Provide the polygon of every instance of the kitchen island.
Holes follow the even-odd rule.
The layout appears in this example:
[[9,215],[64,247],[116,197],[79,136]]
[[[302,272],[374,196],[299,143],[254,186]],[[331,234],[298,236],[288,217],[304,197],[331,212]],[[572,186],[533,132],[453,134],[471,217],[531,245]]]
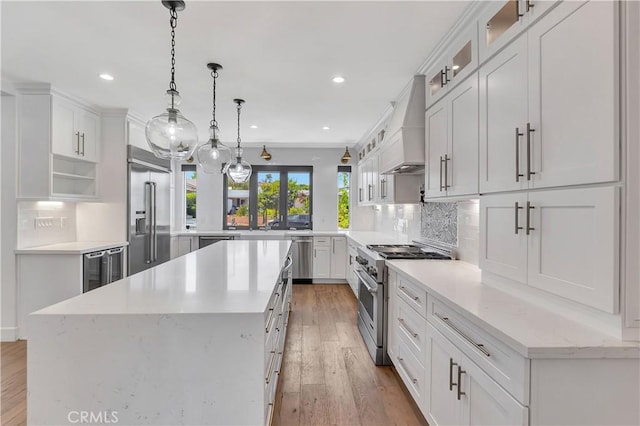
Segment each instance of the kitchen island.
[[30,335],[28,345],[28,424],[76,424],[82,419],[100,419],[99,423],[145,424],[261,424],[269,422],[286,333],[291,291],[289,267],[290,241],[231,241],[215,244],[103,287],[38,311],[29,316]]

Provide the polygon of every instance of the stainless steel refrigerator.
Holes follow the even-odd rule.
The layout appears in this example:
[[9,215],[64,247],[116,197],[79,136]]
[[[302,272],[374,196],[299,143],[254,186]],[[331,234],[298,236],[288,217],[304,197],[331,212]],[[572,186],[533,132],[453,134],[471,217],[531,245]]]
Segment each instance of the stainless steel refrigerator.
[[152,267],[169,260],[170,252],[170,161],[155,157],[152,153],[133,146],[129,146],[128,173],[128,239],[129,243],[128,252],[128,276]]

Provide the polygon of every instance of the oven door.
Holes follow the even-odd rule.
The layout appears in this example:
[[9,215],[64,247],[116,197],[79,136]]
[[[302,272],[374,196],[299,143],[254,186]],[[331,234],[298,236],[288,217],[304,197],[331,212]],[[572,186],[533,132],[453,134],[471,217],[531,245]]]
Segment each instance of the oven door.
[[359,315],[368,333],[376,346],[382,347],[383,343],[383,309],[384,295],[382,294],[384,287],[380,285],[372,278],[358,265],[355,270],[356,275],[358,278],[358,292],[359,302],[358,309]]

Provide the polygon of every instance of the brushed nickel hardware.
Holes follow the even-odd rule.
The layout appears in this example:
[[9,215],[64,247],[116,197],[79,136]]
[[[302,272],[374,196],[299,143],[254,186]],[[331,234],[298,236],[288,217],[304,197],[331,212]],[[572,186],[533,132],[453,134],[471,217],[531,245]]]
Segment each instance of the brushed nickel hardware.
[[335,239],[332,239],[332,253],[335,254]]
[[441,87],[444,87],[446,83],[445,84],[445,79],[444,70],[440,70],[440,77]]
[[458,365],[457,363],[453,362],[453,360],[454,359],[450,358],[449,373],[449,390],[451,391],[453,390],[453,386],[457,386],[457,383],[454,383],[453,380],[453,367]]
[[536,229],[532,227],[530,225],[530,211],[535,208],[529,201],[527,201],[526,208],[527,209],[526,216],[526,235],[530,235],[530,231],[532,231]]
[[535,6],[534,3],[531,2],[531,0],[527,0],[525,3],[526,7],[526,12],[528,12]]
[[466,395],[466,393],[462,391],[462,387],[461,376],[462,374],[466,374],[466,371],[462,370],[463,369],[459,366],[458,365],[457,381],[458,379],[457,388],[457,400],[460,400],[462,395]]
[[521,17],[525,16],[523,15],[525,14],[520,13],[520,8],[519,1],[521,0],[515,0],[516,12],[516,21],[519,21]]
[[440,156],[440,165],[439,176],[440,182],[439,187],[439,191],[442,192],[443,188],[444,188],[442,182],[443,160],[444,161],[442,156]]
[[75,151],[77,155],[80,155],[80,132],[75,132],[76,140],[76,149]]
[[520,232],[518,231],[523,229],[523,227],[519,226],[518,227],[519,221],[519,210],[524,208],[521,205],[520,207],[518,202],[515,202],[515,233],[516,235]]
[[407,374],[411,380],[413,384],[417,384],[419,379],[411,377],[411,375],[409,371],[406,367],[404,363],[404,359],[402,357],[398,356],[397,358],[404,371],[408,373]]
[[270,383],[271,375],[272,375],[275,362],[275,356],[276,350],[271,350],[273,351],[270,351],[271,356],[270,357],[269,366],[267,370],[267,375],[265,378],[266,385]]
[[437,313],[433,314],[442,321],[448,326],[471,344],[477,349],[485,355],[490,357],[490,353],[485,349],[483,344],[477,343],[458,328],[452,323],[450,321],[448,317],[444,317]]
[[516,127],[515,130],[515,138],[516,148],[515,153],[516,175],[515,173],[516,178],[516,182],[519,182],[520,178],[521,177],[525,177],[523,176],[525,175],[520,173],[520,164],[519,166],[520,158],[520,137],[524,135],[524,134],[520,132],[518,127]]
[[84,131],[81,135],[82,145],[82,152],[81,154],[84,158],[85,154],[85,135]]
[[419,297],[412,294],[408,291],[407,291],[405,286],[400,286],[399,289],[409,297],[412,299],[417,302],[419,301]]
[[372,190],[373,186],[372,184],[368,184],[368,201],[371,201],[372,199]]
[[269,308],[269,312],[266,325],[265,327],[266,333],[269,333],[269,329],[270,329],[274,314],[274,308]]
[[411,329],[402,318],[398,318],[398,320],[402,327],[411,335],[415,338],[419,337],[417,336],[419,335],[411,330]]
[[531,171],[531,133],[535,132],[535,129],[532,128],[530,123],[527,123],[527,180],[531,180],[531,175],[533,175],[536,173]]
[[359,188],[359,201],[362,202],[363,200],[363,192],[362,188]]
[[450,70],[448,66],[445,66],[444,72],[444,76],[445,78],[444,83],[445,85],[449,83],[450,82],[449,73]]
[[444,159],[444,186],[445,192],[451,186],[449,185],[448,184],[448,162],[452,159],[450,158],[449,158],[447,154],[445,154]]

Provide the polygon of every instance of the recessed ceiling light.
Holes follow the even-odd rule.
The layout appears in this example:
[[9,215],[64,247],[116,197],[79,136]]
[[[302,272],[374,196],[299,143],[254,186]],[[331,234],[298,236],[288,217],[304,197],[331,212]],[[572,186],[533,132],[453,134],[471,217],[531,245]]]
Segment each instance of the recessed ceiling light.
[[256,125],[251,125],[250,128],[252,129],[256,129],[259,127]]
[[345,80],[344,77],[340,76],[337,76],[332,79],[332,81],[335,83],[344,83]]
[[322,129],[323,130],[329,130],[331,129],[327,126],[323,126]]
[[103,73],[99,74],[99,77],[104,80],[109,81],[113,81],[114,79],[115,78],[111,75],[107,73]]

